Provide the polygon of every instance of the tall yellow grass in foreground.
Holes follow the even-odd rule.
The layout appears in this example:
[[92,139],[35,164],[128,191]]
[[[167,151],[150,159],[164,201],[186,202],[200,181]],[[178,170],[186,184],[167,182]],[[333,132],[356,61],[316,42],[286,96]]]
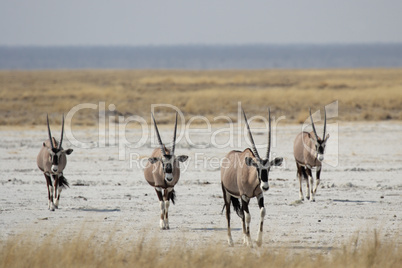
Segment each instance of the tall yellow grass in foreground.
[[95,242],[91,237],[85,238],[79,235],[70,239],[58,239],[51,237],[36,239],[34,235],[16,237],[0,242],[0,267],[38,267],[42,268],[49,267],[162,267],[242,267],[336,267],[399,267],[402,262],[402,252],[397,243],[393,242],[380,241],[375,231],[374,236],[360,241],[356,238],[339,249],[334,249],[329,253],[305,250],[297,251],[287,248],[278,249],[264,248],[251,249],[240,246],[229,248],[225,246],[212,244],[196,247],[173,241],[171,246],[167,248],[162,248],[158,241],[141,238],[128,246],[123,246],[116,242],[107,242],[103,243]]
[[[235,122],[238,102],[241,102],[249,114],[266,114],[268,105],[276,117],[285,116],[288,123],[302,123],[308,115],[308,108],[318,109],[334,101],[339,100],[339,119],[348,121],[383,120],[402,120],[402,69],[352,69],[350,70],[275,70],[235,71],[149,71],[142,70],[52,71],[0,71],[0,125],[44,125],[46,113],[56,116],[50,121],[55,122],[60,121],[61,112],[65,114],[75,106],[84,103],[98,104],[105,101],[107,110],[110,103],[116,106],[116,115],[139,115],[149,119],[152,104],[169,104],[179,107],[187,118],[196,115],[202,115],[210,119],[222,115],[229,115]],[[77,113],[73,120],[74,125],[96,125],[99,111],[90,109],[86,109]],[[160,120],[171,122],[174,116],[170,110],[171,117]]]

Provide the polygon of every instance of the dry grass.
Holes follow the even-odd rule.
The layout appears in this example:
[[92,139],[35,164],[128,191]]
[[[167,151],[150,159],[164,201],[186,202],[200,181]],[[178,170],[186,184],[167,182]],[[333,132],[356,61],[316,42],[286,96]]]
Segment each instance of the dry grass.
[[[124,267],[190,267],[194,268],[201,267],[321,267],[398,267],[402,261],[402,252],[397,243],[393,242],[380,241],[378,234],[374,232],[374,236],[360,241],[356,238],[345,244],[343,248],[333,250],[328,253],[306,249],[301,251],[290,248],[264,248],[250,249],[237,245],[233,248],[221,245],[211,244],[197,247],[189,245],[182,241],[172,242],[170,246],[164,249],[158,241],[140,237],[128,246],[124,246],[120,243],[109,240],[100,243],[92,236],[84,236],[81,232],[74,237],[62,240],[54,237],[36,238],[33,234],[19,236],[0,242],[0,267],[42,267],[111,267],[115,268]],[[134,236],[130,234],[125,238]],[[116,234],[110,234],[111,238]]]
[[[347,121],[363,120],[402,120],[401,106],[402,102],[402,69],[357,69],[352,70],[294,70],[238,71],[145,71],[137,70],[127,71],[123,70],[75,71],[0,71],[0,125],[44,125],[46,112],[53,115],[53,122],[60,121],[60,113],[66,113],[73,107],[82,103],[93,103],[106,102],[106,110],[109,104],[116,105],[116,112],[113,116],[122,115],[126,116],[134,114],[149,118],[151,104],[164,103],[171,104],[181,109],[187,118],[193,115],[202,115],[212,119],[216,116],[227,115],[235,119],[238,102],[241,102],[249,114],[265,114],[269,105],[275,116],[285,115],[288,123],[298,123],[305,120],[309,107],[317,109],[336,100],[339,100],[339,119]],[[85,109],[77,113],[73,120],[74,125],[97,125],[98,110]],[[171,121],[173,117],[164,120]]]

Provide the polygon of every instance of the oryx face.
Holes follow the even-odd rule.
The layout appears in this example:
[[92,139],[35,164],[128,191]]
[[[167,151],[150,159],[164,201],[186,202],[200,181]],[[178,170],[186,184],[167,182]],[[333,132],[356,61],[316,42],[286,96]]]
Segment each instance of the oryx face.
[[326,143],[329,137],[329,135],[328,133],[324,140],[318,138],[318,140],[311,138],[313,143],[314,143],[316,151],[316,157],[321,163],[324,159],[324,155],[325,151]]
[[329,137],[329,134],[325,135],[326,133],[326,111],[324,106],[324,112],[325,110],[324,117],[324,124],[323,139],[320,139],[317,134],[317,132],[315,128],[313,119],[311,113],[311,107],[310,110],[310,116],[311,124],[313,129],[314,135],[315,136],[310,138],[315,146],[316,152],[316,159],[318,159],[321,163],[324,159],[324,154],[326,143]]
[[260,188],[264,191],[268,191],[269,189],[269,185],[268,181],[269,173],[271,166],[278,166],[282,164],[283,158],[281,157],[276,158],[270,162],[269,159],[259,159],[261,160],[254,159],[250,157],[245,157],[245,161],[248,166],[252,166],[256,168],[257,172],[258,179],[260,183]]
[[174,177],[173,178],[173,174],[174,170],[179,163],[179,162],[183,162],[187,160],[188,156],[182,155],[177,157],[173,155],[164,155],[161,157],[157,157],[149,158],[149,162],[153,164],[157,162],[161,162],[163,174],[164,174],[164,178],[166,182],[172,182]]
[[59,163],[62,156],[63,155],[68,155],[72,153],[74,151],[71,149],[65,150],[58,148],[50,148],[48,149],[49,155],[49,160],[51,163],[51,170],[53,173],[57,173],[59,169]]
[[62,153],[61,150],[57,149],[58,148],[54,148],[52,149],[48,149],[49,153],[49,159],[52,164],[51,167],[51,171],[55,173],[58,171],[58,167],[60,158]]

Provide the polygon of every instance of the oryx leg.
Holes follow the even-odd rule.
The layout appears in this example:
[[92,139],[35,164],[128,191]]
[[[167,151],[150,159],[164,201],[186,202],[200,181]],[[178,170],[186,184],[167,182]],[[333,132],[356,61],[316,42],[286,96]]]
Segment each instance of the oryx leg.
[[320,184],[320,180],[321,166],[317,166],[316,175],[316,181],[315,186],[313,192],[313,201],[315,201],[315,197],[318,186]]
[[248,205],[250,200],[247,196],[243,195],[241,199],[242,203],[242,210],[244,214],[244,216],[242,220],[243,224],[243,236],[244,234],[243,244],[245,244],[250,247],[252,247],[252,243],[250,235],[250,227],[251,217],[249,211]]
[[307,176],[308,176],[307,189],[307,194],[306,198],[309,199],[310,199],[310,193],[311,195],[311,201],[316,201],[314,200],[313,191],[313,181],[312,170],[310,168],[306,168]]
[[263,193],[261,193],[257,198],[259,207],[260,209],[260,223],[258,232],[257,237],[256,243],[259,248],[262,244],[262,240],[263,228],[264,219],[266,211],[264,205],[264,200]]
[[52,175],[54,182],[54,200],[53,198],[54,206],[57,210],[58,208],[59,198],[61,187],[59,187],[59,175]]
[[304,198],[302,188],[302,183],[304,176],[303,171],[303,167],[300,165],[296,163],[297,167],[297,175],[299,182],[299,197],[301,201],[304,201]]
[[[63,178],[63,174],[61,172],[58,177],[59,178],[57,191],[57,195],[55,195],[55,204],[56,208],[58,208],[60,196],[63,188],[62,182]],[[64,179],[65,181],[65,178]]]
[[164,190],[164,195],[163,197],[165,205],[164,218],[164,229],[170,229],[169,224],[168,215],[168,211],[170,204],[171,195],[173,194],[172,191],[174,189],[170,188],[168,188]]
[[230,211],[231,197],[226,191],[222,184],[223,197],[226,210],[227,226],[228,226],[227,230],[228,242],[229,246],[233,246],[233,240],[231,235],[230,218]]
[[164,219],[165,215],[165,203],[163,197],[162,190],[163,189],[159,187],[155,187],[156,192],[160,202],[161,215],[160,218],[160,227],[161,229],[165,229],[165,223]]
[[49,210],[54,211],[55,210],[55,206],[53,202],[53,187],[50,175],[44,174],[45,178],[46,178],[48,194],[48,208]]

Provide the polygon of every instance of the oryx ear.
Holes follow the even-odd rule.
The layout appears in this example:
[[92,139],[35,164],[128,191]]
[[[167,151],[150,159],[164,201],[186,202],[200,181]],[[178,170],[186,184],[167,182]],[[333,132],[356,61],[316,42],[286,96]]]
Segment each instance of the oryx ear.
[[277,157],[269,163],[271,164],[269,165],[274,166],[280,166],[282,164],[283,160],[283,158],[281,157]]
[[188,156],[186,155],[181,155],[177,157],[178,161],[183,162],[185,162],[188,158]]
[[325,138],[325,142],[326,141],[328,140],[330,136],[329,133],[328,133]]
[[152,158],[148,158],[148,161],[152,164],[153,164],[160,160],[160,158],[156,157],[150,157]]
[[68,149],[66,150],[63,151],[67,154],[65,155],[70,155],[73,151],[73,149]]
[[254,165],[255,167],[255,163],[253,159],[254,158],[249,157],[245,157],[245,162],[247,166],[253,166]]

